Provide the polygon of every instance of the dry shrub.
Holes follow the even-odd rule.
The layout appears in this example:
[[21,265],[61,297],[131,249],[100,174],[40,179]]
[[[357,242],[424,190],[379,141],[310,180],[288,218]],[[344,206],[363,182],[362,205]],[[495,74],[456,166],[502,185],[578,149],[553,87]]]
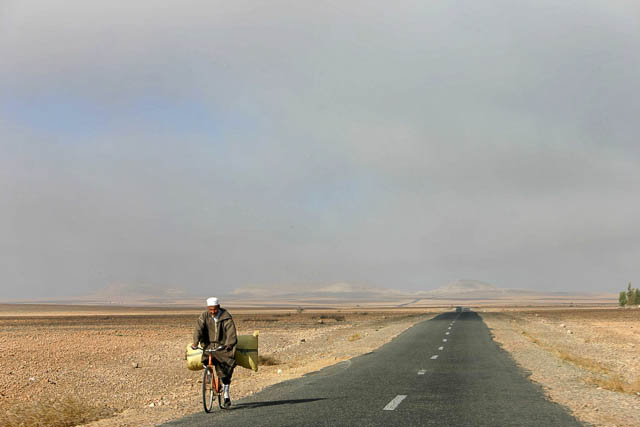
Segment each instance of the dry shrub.
[[625,392],[625,384],[620,377],[615,376],[611,378],[591,378],[587,380],[587,382],[594,384],[604,389],[617,392]]
[[332,319],[337,321],[338,322],[345,321],[345,316],[341,315],[333,314],[335,315],[320,315],[319,318],[322,319]]
[[348,339],[348,341],[353,342],[358,340],[362,338],[361,337],[360,334],[353,334],[355,335],[351,335]]
[[617,375],[613,375],[609,378],[591,378],[587,381],[598,386],[604,389],[617,392],[630,393],[635,394],[640,392],[640,378],[638,378],[634,381],[630,383],[625,382],[621,376]]
[[584,368],[593,372],[603,373],[606,374],[610,373],[610,370],[603,366],[601,364],[594,360],[578,356],[572,355],[568,353],[560,351],[556,351],[560,359],[567,361],[573,364]]
[[266,366],[270,366],[279,365],[280,361],[270,355],[259,355],[258,358],[258,365]]
[[597,373],[609,374],[611,371],[595,360],[573,355],[564,351],[558,349],[552,346],[546,345],[542,343],[536,338],[522,329],[521,334],[531,341],[531,342],[552,353],[562,360],[569,362],[575,365]]
[[636,393],[636,394],[640,393],[640,376],[633,381],[633,382],[628,385],[628,392]]
[[525,330],[521,331],[522,335],[524,336],[532,342],[532,343],[537,344],[538,344],[538,340],[534,337],[525,331],[523,331]]
[[62,398],[15,405],[4,412],[0,414],[0,426],[5,427],[58,426],[64,427],[84,424],[113,415],[113,411],[108,409],[95,407],[87,403],[70,396],[67,396]]

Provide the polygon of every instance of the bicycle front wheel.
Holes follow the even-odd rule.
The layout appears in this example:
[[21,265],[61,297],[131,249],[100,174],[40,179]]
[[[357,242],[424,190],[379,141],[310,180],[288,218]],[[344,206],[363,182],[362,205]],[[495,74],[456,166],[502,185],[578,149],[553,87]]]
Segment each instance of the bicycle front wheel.
[[215,374],[213,368],[205,367],[203,375],[202,388],[202,396],[204,409],[206,413],[210,413],[213,408],[213,403],[214,395],[218,394],[215,387],[216,383],[216,379]]

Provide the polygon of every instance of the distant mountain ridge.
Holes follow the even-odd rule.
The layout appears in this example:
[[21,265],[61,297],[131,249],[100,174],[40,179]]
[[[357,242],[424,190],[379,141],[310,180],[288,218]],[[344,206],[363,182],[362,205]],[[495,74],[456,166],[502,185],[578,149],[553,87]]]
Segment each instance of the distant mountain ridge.
[[471,294],[490,294],[494,296],[508,292],[489,283],[473,280],[461,280],[447,284],[434,290],[413,292],[373,287],[340,282],[321,287],[299,286],[273,288],[275,287],[255,287],[236,289],[229,296],[244,298],[262,298],[266,297],[277,298],[306,297],[341,297],[370,299],[375,298],[428,298],[463,296]]
[[426,294],[456,294],[472,292],[500,292],[505,290],[486,282],[474,280],[469,280],[463,279],[448,284],[436,289],[429,291],[420,291]]
[[112,284],[98,291],[95,295],[99,296],[112,297],[116,296],[120,297],[131,296],[154,296],[159,297],[163,296],[168,297],[178,297],[186,295],[186,292],[182,289],[160,285],[142,284],[134,285],[117,283],[119,284]]
[[165,304],[184,303],[193,300],[193,296],[181,288],[175,286],[152,284],[137,284],[115,283],[107,286],[95,292],[82,298],[87,300],[121,304],[137,304],[142,303],[146,304],[153,303]]
[[560,296],[585,296],[590,294],[582,292],[543,292],[526,289],[517,289],[501,288],[489,283],[475,280],[462,279],[429,291],[421,291],[417,294],[425,297],[442,298],[454,298],[459,297],[481,299],[498,299],[520,297],[532,297],[545,295]]
[[304,286],[272,287],[254,287],[237,289],[229,294],[229,298],[241,300],[247,300],[270,299],[291,301],[295,300],[338,301],[365,301],[436,300],[471,300],[505,300],[517,298],[541,298],[545,296],[559,297],[586,296],[591,294],[573,292],[541,292],[523,289],[511,289],[501,288],[491,283],[475,280],[461,279],[431,290],[413,292],[357,285],[341,282],[319,287]]
[[567,303],[577,300],[615,300],[615,295],[568,292],[542,292],[523,289],[504,289],[490,283],[477,280],[461,279],[431,290],[413,291],[405,291],[343,282],[339,282],[322,285],[283,285],[253,286],[236,289],[225,294],[213,291],[211,295],[194,295],[177,286],[150,284],[134,284],[114,283],[89,295],[44,301],[48,303],[142,305],[201,305],[206,297],[214,295],[220,297],[224,304],[239,306],[317,306],[338,304],[345,305],[357,305],[362,304],[404,307],[426,305],[452,304],[458,301],[483,301],[487,303],[544,303],[548,302]]
[[360,285],[356,285],[344,282],[339,282],[318,287],[299,285],[295,286],[267,287],[256,287],[242,288],[232,291],[229,296],[235,298],[247,298],[251,299],[262,298],[277,298],[281,299],[304,298],[322,298],[369,299],[376,298],[399,297],[405,297],[406,293],[399,291]]

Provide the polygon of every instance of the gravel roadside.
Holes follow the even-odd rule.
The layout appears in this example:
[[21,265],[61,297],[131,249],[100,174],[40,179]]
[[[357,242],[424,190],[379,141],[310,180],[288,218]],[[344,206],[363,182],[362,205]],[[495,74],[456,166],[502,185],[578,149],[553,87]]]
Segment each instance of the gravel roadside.
[[550,399],[568,408],[572,414],[585,423],[600,426],[640,426],[640,311],[630,312],[611,310],[531,310],[527,311],[493,312],[480,312],[481,316],[491,330],[495,341],[507,351],[519,365],[531,373],[530,379],[542,385]]

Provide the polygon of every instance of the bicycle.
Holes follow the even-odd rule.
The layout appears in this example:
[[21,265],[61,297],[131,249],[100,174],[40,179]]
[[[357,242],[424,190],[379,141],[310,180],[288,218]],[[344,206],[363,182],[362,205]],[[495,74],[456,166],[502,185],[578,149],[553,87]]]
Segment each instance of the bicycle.
[[213,354],[217,351],[225,347],[221,346],[214,349],[203,350],[203,354],[208,354],[208,364],[204,369],[202,385],[202,396],[204,409],[206,413],[210,413],[213,408],[213,403],[214,397],[217,397],[218,405],[222,410],[222,389],[220,380],[216,374],[214,365],[213,364]]

